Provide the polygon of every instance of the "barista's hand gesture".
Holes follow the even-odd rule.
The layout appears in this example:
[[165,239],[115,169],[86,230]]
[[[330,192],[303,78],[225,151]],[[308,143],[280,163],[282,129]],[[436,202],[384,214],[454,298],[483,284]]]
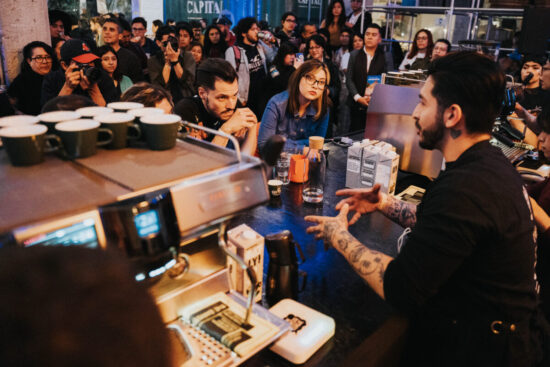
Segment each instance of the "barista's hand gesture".
[[220,130],[228,134],[234,135],[241,130],[245,129],[247,130],[253,127],[257,124],[257,119],[255,114],[248,108],[238,108],[230,119],[225,122],[221,127]]
[[81,70],[77,69],[80,67],[77,64],[73,63],[71,63],[65,72],[65,86],[73,90],[80,84],[82,73],[81,75]]
[[380,185],[378,184],[370,189],[343,189],[336,192],[336,196],[350,196],[342,200],[336,205],[335,209],[339,210],[343,208],[345,204],[348,204],[351,211],[355,211],[354,215],[349,222],[349,225],[355,224],[362,214],[373,212],[379,209],[383,198],[380,192]]
[[349,209],[349,205],[343,205],[341,211],[335,217],[321,216],[306,216],[304,219],[309,222],[315,223],[316,224],[305,229],[307,233],[314,234],[316,239],[323,239],[325,243],[325,246],[332,245],[334,241],[334,235],[342,231],[347,231],[348,227],[348,222],[347,217]]

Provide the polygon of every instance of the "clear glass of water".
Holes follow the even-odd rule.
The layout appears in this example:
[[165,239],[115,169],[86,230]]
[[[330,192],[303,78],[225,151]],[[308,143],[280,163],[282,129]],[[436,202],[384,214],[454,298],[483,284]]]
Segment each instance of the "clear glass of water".
[[277,177],[281,182],[282,180],[283,185],[287,185],[289,182],[289,174],[290,160],[292,153],[288,152],[282,152],[278,160],[275,168]]

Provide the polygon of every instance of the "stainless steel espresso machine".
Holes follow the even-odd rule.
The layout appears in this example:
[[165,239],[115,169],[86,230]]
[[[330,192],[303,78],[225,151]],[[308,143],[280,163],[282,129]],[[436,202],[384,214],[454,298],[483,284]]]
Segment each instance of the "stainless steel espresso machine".
[[[48,157],[44,163],[29,167],[14,167],[9,164],[6,153],[0,149],[1,208],[0,213],[0,246],[67,245],[118,249],[126,254],[132,264],[136,281],[149,283],[163,319],[167,325],[181,366],[223,366],[238,365],[288,331],[290,325],[253,302],[253,291],[247,299],[230,289],[227,261],[229,255],[244,269],[248,268],[241,259],[228,252],[224,242],[227,221],[237,213],[268,201],[266,166],[261,160],[191,138],[178,140],[175,148],[167,151],[153,151],[142,149],[102,150],[92,157],[66,162],[54,156]],[[263,277],[248,270],[251,277]]]

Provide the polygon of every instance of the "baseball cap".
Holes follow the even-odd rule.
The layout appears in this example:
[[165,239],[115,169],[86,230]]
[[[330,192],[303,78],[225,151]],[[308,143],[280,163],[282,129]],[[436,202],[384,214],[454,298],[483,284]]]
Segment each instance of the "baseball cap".
[[92,53],[91,50],[85,41],[77,39],[70,39],[65,42],[60,49],[61,59],[66,62],[73,60],[79,63],[85,64],[100,58]]
[[221,17],[215,20],[215,24],[228,25],[232,25],[232,23],[230,19],[225,16],[221,16]]

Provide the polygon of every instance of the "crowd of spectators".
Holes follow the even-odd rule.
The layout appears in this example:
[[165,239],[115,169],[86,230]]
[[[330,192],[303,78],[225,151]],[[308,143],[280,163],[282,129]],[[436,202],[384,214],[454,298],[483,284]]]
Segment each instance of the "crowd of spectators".
[[[241,18],[235,26],[222,15],[208,26],[205,22],[180,20],[153,21],[153,36],[147,35],[148,23],[142,16],[127,21],[123,15],[108,14],[80,22],[71,29],[61,11],[50,11],[51,46],[36,40],[23,47],[20,73],[9,86],[2,114],[36,114],[46,111],[88,105],[104,106],[114,101],[132,101],[180,115],[184,120],[232,135],[237,139],[242,150],[251,155],[261,152],[269,138],[276,134],[286,136],[288,147],[299,150],[308,145],[309,136],[332,137],[365,128],[367,112],[376,83],[368,79],[390,71],[425,70],[453,50],[447,39],[435,39],[429,29],[418,29],[406,54],[394,40],[386,40],[382,27],[372,22],[372,15],[361,10],[361,0],[351,0],[352,12],[346,16],[343,0],[331,0],[320,27],[312,23],[299,24],[296,14],[286,11],[275,28],[252,17]],[[512,125],[532,138],[542,160],[550,159],[550,63],[542,52],[522,56],[514,73],[518,101],[511,119]],[[548,262],[550,218],[536,215],[539,226],[537,275],[541,288],[542,309],[550,317],[550,300]],[[550,213],[550,178],[528,188],[536,213]],[[232,148],[229,139],[199,131],[189,131],[192,137]],[[508,70],[512,70],[509,63],[501,62]]]
[[[247,108],[260,124],[270,115],[272,106],[282,100],[284,105],[278,107],[288,114],[293,111],[295,123],[285,123],[286,131],[279,127],[274,130],[290,139],[296,134],[289,126],[299,126],[301,119],[307,119],[308,108],[293,110],[288,101],[292,77],[307,60],[318,60],[322,68],[312,69],[312,74],[321,70],[324,77],[316,82],[314,89],[323,85],[322,92],[327,95],[324,116],[314,113],[310,124],[327,124],[326,129],[313,128],[328,138],[364,128],[367,111],[375,82],[368,82],[369,77],[396,70],[427,70],[434,59],[451,52],[451,43],[445,39],[435,39],[429,29],[418,29],[408,51],[404,53],[396,40],[386,40],[383,28],[372,22],[371,13],[362,10],[361,0],[351,0],[351,13],[346,14],[342,0],[332,0],[320,25],[308,22],[299,25],[297,15],[292,12],[283,13],[279,24],[270,25],[253,17],[245,17],[234,26],[229,18],[221,15],[209,25],[203,20],[156,20],[151,24],[152,34],[148,34],[148,23],[142,16],[127,20],[123,14],[107,14],[80,21],[71,27],[66,13],[54,10],[49,12],[51,46],[41,42],[31,42],[23,48],[20,74],[10,84],[7,93],[11,105],[3,109],[4,113],[39,114],[46,103],[56,97],[76,94],[87,97],[100,106],[124,99],[124,93],[137,83],[144,89],[162,88],[169,97],[169,105],[177,106],[179,102],[192,98],[202,101],[205,109],[209,111],[208,99],[202,98],[197,77],[202,64],[212,59],[224,60],[237,72],[237,100],[232,109]],[[538,55],[526,55],[517,69],[516,78],[526,86],[519,91],[518,114],[536,134],[540,132],[535,123],[536,113],[541,110],[547,95],[542,86],[541,72],[546,61]],[[216,89],[212,83],[203,90]],[[306,146],[308,139],[300,138]],[[245,137],[247,132],[239,131]]]
[[[6,113],[39,114],[46,103],[56,97],[75,94],[87,97],[100,106],[121,100],[132,84],[146,82],[166,90],[174,106],[184,99],[199,95],[196,77],[201,64],[210,59],[224,59],[236,70],[239,106],[247,107],[260,122],[272,97],[288,91],[290,77],[307,60],[319,60],[327,74],[323,81],[326,86],[328,123],[325,136],[329,137],[361,128],[369,99],[363,81],[354,86],[354,79],[358,78],[353,54],[366,53],[368,58],[358,57],[364,64],[361,74],[376,75],[394,69],[393,54],[380,45],[383,37],[380,26],[372,25],[372,15],[368,12],[361,13],[361,1],[351,1],[351,14],[346,15],[342,0],[331,1],[321,26],[308,22],[298,25],[298,17],[292,12],[283,13],[279,24],[270,25],[253,17],[242,18],[234,27],[229,17],[221,16],[208,25],[204,20],[155,20],[151,26],[152,34],[148,34],[148,23],[142,16],[127,20],[123,14],[106,14],[88,19],[83,18],[74,26],[70,26],[70,16],[60,11],[54,10],[49,12],[51,47],[45,43],[31,42],[23,50],[23,60],[20,73],[9,86],[7,93],[12,106],[7,106]],[[408,55],[409,59],[427,61],[417,65],[427,67],[434,43],[430,41],[428,47],[417,49],[415,44]],[[292,132],[276,130],[288,137]],[[371,68],[371,62],[376,50],[377,57]],[[371,40],[371,33],[377,33],[375,42]],[[318,116],[324,121],[325,116]]]

